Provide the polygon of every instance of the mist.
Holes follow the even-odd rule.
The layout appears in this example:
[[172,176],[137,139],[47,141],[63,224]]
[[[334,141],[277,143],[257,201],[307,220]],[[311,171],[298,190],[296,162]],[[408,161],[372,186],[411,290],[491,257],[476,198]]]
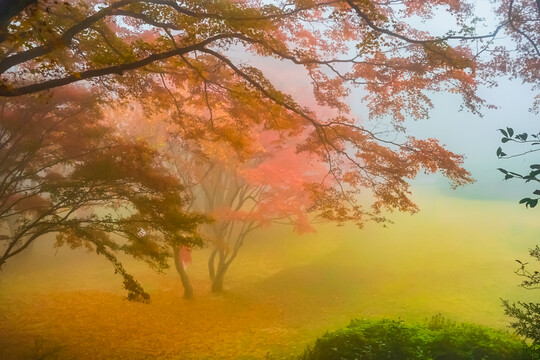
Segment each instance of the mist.
[[540,167],[537,163],[540,55],[540,3],[523,0],[497,3],[445,0],[435,2],[401,1],[182,1],[6,2],[0,10],[0,359],[57,360],[80,359],[236,360],[471,359],[479,360],[538,359],[540,352],[538,288],[538,212]]
[[[126,259],[126,265],[142,283],[154,300],[149,305],[123,301],[120,283],[107,262],[82,250],[52,249],[52,239],[36,244],[26,256],[6,265],[2,273],[0,303],[2,348],[6,357],[32,356],[32,351],[57,350],[61,358],[131,359],[159,354],[160,358],[202,359],[263,358],[268,353],[278,360],[296,355],[325,331],[345,326],[351,318],[387,318],[421,322],[439,313],[455,321],[471,322],[505,330],[509,319],[502,313],[501,298],[515,300],[534,300],[535,294],[519,287],[520,280],[513,272],[518,266],[514,259],[526,259],[526,249],[536,244],[536,214],[509,202],[484,201],[448,197],[441,193],[425,191],[416,196],[422,210],[418,215],[394,215],[394,223],[385,228],[373,223],[361,231],[354,227],[317,226],[317,233],[298,236],[289,228],[276,226],[253,233],[230,271],[226,292],[221,296],[210,295],[206,264],[209,249],[193,252],[193,263],[187,268],[195,288],[195,300],[181,300],[181,285],[174,269],[159,275],[139,263]],[[44,349],[36,350],[40,340]]]

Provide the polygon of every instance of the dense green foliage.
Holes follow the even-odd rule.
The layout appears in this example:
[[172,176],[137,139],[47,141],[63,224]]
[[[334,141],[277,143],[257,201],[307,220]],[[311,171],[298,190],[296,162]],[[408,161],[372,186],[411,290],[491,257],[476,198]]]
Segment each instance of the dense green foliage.
[[460,360],[487,359],[492,360],[505,359],[538,359],[537,355],[521,341],[509,334],[488,328],[469,324],[457,324],[450,322],[439,316],[434,316],[427,325],[412,324],[406,325],[402,321],[388,320],[374,321],[353,319],[347,327],[324,335],[318,339],[312,348],[308,348],[300,358],[302,360],[351,360],[355,359],[360,360],[394,359],[398,360],[417,359],[452,360]]

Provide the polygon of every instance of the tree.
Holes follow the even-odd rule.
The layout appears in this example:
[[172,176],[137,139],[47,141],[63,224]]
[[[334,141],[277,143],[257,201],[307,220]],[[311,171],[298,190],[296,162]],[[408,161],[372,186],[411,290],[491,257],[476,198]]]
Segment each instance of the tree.
[[196,231],[203,218],[198,215],[184,212],[181,208],[185,201],[180,184],[159,165],[158,154],[143,141],[124,139],[102,123],[100,108],[95,96],[80,88],[66,88],[44,96],[24,96],[15,100],[2,99],[0,107],[0,224],[4,227],[0,242],[0,265],[19,254],[44,235],[51,233],[57,234],[56,246],[83,247],[102,255],[113,265],[115,272],[121,275],[130,300],[149,301],[149,296],[140,285],[124,268],[114,253],[121,252],[145,261],[158,270],[166,268],[170,245],[189,244],[201,244]]
[[[191,162],[184,158],[194,155],[186,149],[185,143],[178,138],[178,132],[175,125],[157,117],[144,117],[141,107],[133,103],[126,106],[109,106],[104,118],[109,125],[114,127],[121,136],[127,138],[144,140],[160,153],[160,160],[164,170],[174,176],[181,186],[182,203],[176,204],[186,212],[192,211],[195,200],[194,188],[198,185],[193,182],[196,169]],[[184,289],[183,298],[190,299],[194,297],[194,291],[186,270],[187,266],[191,261],[192,244],[185,242],[171,244],[172,255],[176,271],[179,275]],[[206,245],[200,237],[201,243],[196,245]]]
[[[296,137],[295,150],[325,164],[328,182],[304,187],[312,202],[309,210],[324,219],[339,222],[352,221],[360,224],[369,219],[384,221],[384,210],[416,211],[408,183],[419,171],[442,172],[456,186],[471,182],[470,174],[461,167],[463,158],[447,150],[434,139],[420,140],[404,135],[403,120],[428,118],[431,104],[428,94],[434,91],[451,92],[462,96],[466,108],[477,113],[485,103],[476,94],[479,67],[477,55],[468,40],[492,39],[504,26],[485,36],[474,36],[465,21],[473,14],[471,4],[454,0],[386,2],[346,0],[314,1],[296,0],[265,5],[257,1],[226,1],[120,0],[49,4],[40,2],[10,18],[7,35],[0,45],[0,96],[13,97],[47,90],[86,80],[85,86],[106,90],[106,100],[113,102],[139,102],[147,114],[162,114],[177,126],[177,136],[184,142],[224,143],[241,159],[250,159],[257,151],[257,131],[275,131],[282,139]],[[312,82],[313,97],[307,106],[282,90],[267,76],[261,62],[275,58],[298,67]],[[443,9],[456,18],[457,30],[453,33],[433,36],[415,27],[411,18],[431,19],[438,9]],[[348,104],[351,87],[360,87],[371,117],[389,125],[389,131],[372,131],[353,114]],[[257,60],[244,64],[234,58],[235,49],[244,51]],[[374,200],[364,205],[359,202],[359,195]]]
[[[315,200],[307,187],[324,185],[330,189],[326,166],[323,162],[312,160],[307,152],[297,153],[295,145],[299,140],[291,137],[282,140],[277,132],[260,131],[256,143],[251,146],[257,149],[247,158],[245,152],[241,158],[227,142],[185,141],[173,135],[179,132],[172,126],[164,126],[161,120],[141,118],[140,109],[132,108],[131,112],[120,111],[124,116],[113,116],[120,124],[121,131],[130,137],[142,137],[154,144],[161,144],[167,168],[181,181],[191,200],[184,209],[206,214],[214,220],[203,227],[203,236],[206,245],[213,248],[208,263],[209,273],[213,292],[222,292],[226,272],[237,256],[245,240],[252,231],[276,222],[293,225],[298,233],[313,231],[308,217]],[[193,297],[193,289],[186,271],[186,259],[181,259],[189,254],[190,249],[184,247],[175,249],[175,265],[184,286],[184,298]]]
[[192,167],[198,167],[191,172],[195,202],[194,208],[212,217],[215,221],[208,225],[206,240],[213,248],[208,261],[209,274],[212,285],[212,291],[218,293],[223,291],[224,279],[227,271],[237,256],[243,244],[251,232],[274,223],[291,224],[298,233],[313,231],[309,218],[316,201],[316,193],[309,190],[310,187],[323,186],[330,190],[329,181],[325,181],[326,167],[323,162],[311,160],[308,153],[296,153],[294,139],[288,139],[289,145],[272,133],[262,132],[260,138],[260,150],[247,159],[239,159],[229,150],[212,146],[203,150],[207,154],[206,159],[195,159],[191,156]]
[[[425,119],[430,103],[425,91],[451,91],[462,95],[468,108],[476,112],[483,101],[474,94],[476,88],[474,56],[466,47],[450,46],[449,42],[470,38],[464,35],[433,37],[414,29],[406,20],[415,14],[429,19],[436,6],[442,6],[462,23],[470,8],[454,1],[425,2],[421,5],[407,2],[405,15],[391,3],[376,3],[351,1],[307,2],[299,1],[277,5],[262,6],[256,2],[189,2],[124,0],[93,5],[39,4],[33,12],[22,12],[11,19],[8,38],[2,44],[0,95],[11,97],[93,78],[93,84],[109,88],[112,99],[133,93],[140,99],[152,91],[149,102],[160,102],[185,129],[184,137],[219,136],[239,149],[250,141],[241,140],[247,132],[232,134],[229,127],[239,125],[245,129],[262,122],[267,129],[311,133],[299,147],[324,157],[330,168],[330,174],[338,182],[348,183],[342,176],[364,180],[354,182],[372,187],[381,199],[376,206],[411,210],[415,207],[407,196],[408,187],[399,177],[410,177],[414,171],[410,168],[395,176],[384,167],[385,156],[378,156],[382,166],[364,167],[363,152],[416,153],[416,160],[433,169],[442,166],[449,177],[460,184],[470,181],[465,172],[458,169],[460,157],[449,157],[450,163],[444,164],[430,157],[436,152],[449,155],[433,141],[423,142],[412,139],[398,143],[361,126],[344,101],[350,85],[363,86],[366,91],[365,100],[373,117],[393,116],[395,128],[407,116]],[[227,52],[234,47],[241,47],[256,56],[282,59],[302,66],[313,81],[314,96],[318,104],[335,109],[336,115],[320,118],[315,111],[299,104],[290,96],[276,89],[260,70],[252,66],[236,64]],[[201,135],[201,126],[196,132],[185,122],[201,120],[202,115],[207,116],[203,130],[212,135]],[[230,117],[225,124],[213,114],[219,110]],[[339,171],[343,164],[353,168],[358,176],[350,176],[350,171]],[[230,116],[235,109],[244,111],[243,116]],[[393,191],[386,189],[389,182],[393,183]],[[193,112],[204,107],[205,113]],[[324,23],[325,31],[318,29]],[[160,98],[156,99],[160,87]]]
[[[540,346],[540,303],[528,303],[519,301],[517,303],[510,304],[508,300],[503,300],[504,311],[506,315],[515,319],[511,324],[518,334],[532,340],[534,347]],[[499,129],[502,135],[501,142],[505,144],[510,143],[520,144],[520,146],[529,145],[531,149],[508,155],[501,146],[495,151],[499,159],[507,159],[517,157],[522,157],[540,150],[539,134],[529,133],[522,133],[516,134],[513,128],[508,127],[505,129]],[[539,289],[540,279],[540,272],[530,270],[529,263],[516,260],[519,264],[519,268],[514,272],[519,276],[525,278],[520,285],[526,289]],[[529,174],[522,174],[502,168],[497,169],[505,175],[504,180],[515,179],[520,179],[526,183],[533,182],[540,182],[540,164],[531,164]],[[534,208],[538,203],[539,197],[527,197],[521,199],[518,203],[523,204],[528,208]],[[537,246],[529,251],[530,256],[535,260],[540,261],[540,247]],[[537,196],[540,195],[540,190],[536,189],[532,193]]]

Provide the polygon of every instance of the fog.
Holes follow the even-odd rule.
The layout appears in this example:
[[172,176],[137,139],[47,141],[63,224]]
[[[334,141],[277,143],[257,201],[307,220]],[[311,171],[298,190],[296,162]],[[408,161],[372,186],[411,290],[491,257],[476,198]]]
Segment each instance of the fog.
[[[131,159],[133,167],[148,160],[148,173],[126,170],[127,175],[149,177],[156,194],[169,183],[153,174],[156,162],[189,191],[176,189],[177,207],[182,211],[202,210],[219,219],[206,225],[200,245],[193,229],[185,226],[182,245],[173,241],[157,231],[170,228],[157,226],[147,233],[135,219],[133,228],[122,227],[140,202],[137,185],[126,204],[103,197],[78,209],[88,217],[81,221],[81,240],[74,236],[61,247],[56,247],[56,232],[39,237],[28,248],[0,265],[0,359],[247,359],[295,359],[326,332],[341,329],[353,319],[393,319],[409,324],[424,324],[438,314],[452,322],[464,322],[510,332],[511,319],[505,315],[502,300],[536,302],[540,290],[525,290],[517,273],[520,261],[535,266],[527,251],[538,244],[538,211],[517,203],[537,188],[532,184],[507,180],[497,167],[526,174],[535,162],[535,154],[504,160],[497,157],[496,150],[501,144],[500,128],[513,127],[516,133],[539,133],[537,116],[528,111],[535,98],[532,88],[515,79],[498,78],[499,87],[479,86],[478,95],[498,108],[481,108],[483,116],[460,110],[464,98],[452,93],[427,94],[434,103],[427,120],[399,122],[406,131],[394,132],[394,118],[372,118],[361,99],[366,88],[355,87],[344,97],[350,112],[317,106],[309,72],[288,61],[260,52],[246,54],[246,44],[225,45],[222,52],[234,63],[256,66],[276,89],[292,94],[299,104],[286,109],[268,94],[254,94],[247,81],[231,82],[237,74],[217,67],[219,61],[195,64],[205,56],[189,58],[195,63],[184,68],[199,73],[172,90],[166,87],[175,83],[175,78],[161,81],[157,98],[130,107],[107,108],[105,120],[96,120],[91,112],[66,130],[78,134],[78,125],[95,121],[81,147],[102,145],[99,135],[102,123],[112,124],[120,139],[131,145],[147,141]],[[344,166],[342,177],[323,190],[330,194],[345,183],[348,191],[372,176],[361,165],[375,165],[374,178],[404,177],[411,186],[410,198],[419,207],[419,213],[399,212],[393,197],[382,213],[390,223],[366,222],[363,227],[322,220],[313,215],[314,204],[330,202],[333,198],[307,194],[307,184],[326,184],[332,159]],[[444,175],[394,171],[402,155],[377,165],[378,153],[365,144],[383,144],[380,153],[402,148],[391,141],[398,140],[435,138],[450,151],[464,156],[464,165],[476,182],[453,189]],[[344,148],[329,155],[327,139],[311,149],[306,133],[331,125],[311,126],[298,109],[332,122],[346,113],[345,128],[358,130],[352,135],[337,126],[336,142]],[[122,278],[104,255],[99,241],[108,244],[125,268],[152,298],[148,303],[127,300]],[[168,268],[160,272],[139,259],[160,252],[146,244],[122,254],[122,245],[135,243],[146,236],[154,236],[161,252],[169,251]],[[229,256],[237,243],[240,249],[227,266],[222,292],[214,291],[207,264],[221,251]],[[118,244],[106,237],[84,238],[87,223],[99,222],[87,205],[108,221],[118,215],[118,227],[102,227],[122,239]],[[171,95],[176,107],[153,109],[148,103]],[[183,298],[185,288],[179,275],[184,270],[193,286],[193,299]],[[270,184],[291,181],[277,191],[267,191],[267,203],[256,197]],[[374,197],[373,189],[361,190],[341,202]],[[89,97],[82,85],[71,101],[77,105]],[[240,241],[233,238],[255,222],[257,228]],[[423,26],[442,35],[444,20]],[[153,223],[153,198],[141,223]],[[208,93],[206,76],[214,71],[216,87]],[[365,130],[382,131],[382,140],[363,136]],[[357,167],[341,160],[357,151]],[[393,191],[402,191],[399,181],[382,184]],[[238,193],[251,195],[252,203],[235,200]],[[93,179],[100,162],[82,174]],[[509,144],[504,146],[509,155],[524,151]],[[354,167],[357,183],[343,175]],[[257,167],[271,151],[265,172]],[[34,191],[32,180],[21,182],[26,191]],[[123,165],[121,159],[106,168],[112,172]],[[30,220],[42,204],[27,208]],[[258,119],[258,112],[275,115],[276,119]],[[164,116],[180,118],[179,124],[162,121]],[[140,31],[135,25],[120,22],[128,31]],[[64,174],[76,168],[69,157]],[[299,156],[295,149],[299,144],[309,149]],[[187,104],[181,110],[172,92]],[[312,28],[315,34],[325,25],[323,21]],[[142,32],[152,40],[148,23]],[[77,147],[66,141],[67,153]],[[71,105],[58,105],[55,110],[67,110]],[[182,31],[167,33],[174,40]],[[167,195],[159,205],[170,206]],[[7,226],[0,239],[9,238]],[[418,158],[412,167],[423,168]],[[190,194],[201,198],[186,202]],[[116,188],[123,179],[110,181]],[[64,139],[58,133],[52,144]],[[68,76],[80,79],[80,71]],[[98,100],[92,106],[107,107]],[[224,95],[233,84],[230,98]],[[110,158],[121,158],[121,150]],[[222,165],[224,171],[211,173]],[[414,15],[410,24],[417,26]],[[47,193],[44,200],[55,197]]]
[[342,327],[352,318],[390,318],[421,322],[439,312],[453,321],[472,322],[505,330],[509,320],[502,314],[501,299],[532,300],[536,294],[518,287],[520,279],[512,272],[518,267],[514,259],[527,259],[527,249],[537,242],[537,214],[511,202],[483,201],[452,197],[433,191],[420,191],[415,197],[422,210],[418,215],[392,215],[394,224],[384,228],[373,223],[361,231],[354,227],[319,226],[316,233],[299,236],[285,227],[272,227],[253,234],[231,268],[225,283],[226,291],[223,295],[210,295],[206,266],[208,250],[194,251],[192,264],[188,268],[195,290],[195,298],[188,301],[181,298],[181,285],[175,270],[157,274],[138,262],[126,259],[126,265],[152,296],[152,304],[141,304],[124,301],[119,277],[115,276],[109,264],[99,257],[81,250],[55,249],[51,247],[52,239],[42,241],[24,255],[6,265],[0,281],[1,347],[8,358],[51,350],[63,358],[87,358],[104,359],[128,359],[148,357],[194,359],[240,359],[263,358],[268,353],[277,359],[300,353],[304,347],[325,331]]

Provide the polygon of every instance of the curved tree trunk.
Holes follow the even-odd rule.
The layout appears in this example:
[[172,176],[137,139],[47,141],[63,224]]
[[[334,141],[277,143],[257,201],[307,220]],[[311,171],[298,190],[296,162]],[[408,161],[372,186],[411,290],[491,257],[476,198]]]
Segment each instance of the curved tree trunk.
[[[226,252],[221,248],[214,248],[210,256],[208,263],[209,273],[212,284],[212,293],[222,293],[224,290],[224,277],[229,267],[234,260],[236,258],[246,236],[251,231],[249,228],[248,231],[244,231],[237,237],[232,253]],[[219,255],[217,262],[217,268],[216,265],[216,255]]]
[[215,293],[222,293],[224,290],[224,279],[228,266],[224,264],[222,266],[221,263],[212,282],[212,292]]
[[[212,293],[222,293],[224,290],[224,278],[226,273],[228,269],[229,264],[226,260],[226,255],[223,249],[215,249],[213,250],[208,262],[210,279],[212,284],[212,288],[211,289]],[[216,257],[217,259],[217,265],[216,262]]]
[[211,254],[208,261],[208,264],[209,276],[212,283],[214,281],[216,272],[215,271],[215,267],[214,263],[216,255],[218,251],[217,249],[214,249]]
[[181,279],[184,290],[183,299],[189,299],[193,298],[194,293],[193,292],[193,288],[190,282],[188,275],[183,266],[180,256],[179,248],[174,248],[174,257],[175,267]]

